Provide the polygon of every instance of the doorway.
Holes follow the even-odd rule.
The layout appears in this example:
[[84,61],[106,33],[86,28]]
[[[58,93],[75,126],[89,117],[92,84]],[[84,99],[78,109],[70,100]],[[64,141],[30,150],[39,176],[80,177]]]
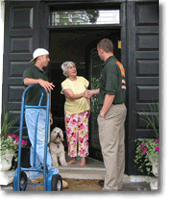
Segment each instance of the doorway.
[[[50,81],[54,83],[55,87],[51,94],[51,109],[53,116],[54,122],[52,128],[59,127],[65,132],[64,117],[64,105],[65,99],[64,95],[60,94],[61,88],[61,82],[65,80],[65,77],[62,73],[61,64],[66,61],[73,61],[76,65],[78,73],[78,76],[82,76],[89,80],[90,84],[89,88],[94,88],[91,83],[94,77],[95,78],[101,77],[98,73],[102,68],[101,62],[97,54],[96,50],[97,42],[102,38],[106,37],[112,40],[114,45],[114,53],[117,59],[121,60],[121,49],[119,45],[121,38],[120,28],[114,29],[94,29],[89,29],[59,30],[54,30],[50,31],[49,37],[50,39],[49,43],[50,59],[50,69],[49,71]],[[97,159],[102,160],[101,150],[98,135],[97,121],[98,109],[93,109],[93,111],[90,117],[89,128],[89,147],[90,157]],[[95,108],[97,101],[94,97],[91,101],[91,107]],[[95,58],[97,58],[97,62],[95,62]],[[65,135],[65,141],[66,139],[66,133]]]

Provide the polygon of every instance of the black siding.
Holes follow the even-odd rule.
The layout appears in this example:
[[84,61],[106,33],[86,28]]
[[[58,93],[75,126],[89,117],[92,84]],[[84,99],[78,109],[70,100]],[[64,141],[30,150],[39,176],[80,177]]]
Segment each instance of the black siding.
[[128,133],[126,137],[128,148],[128,159],[126,168],[129,175],[134,174],[138,174],[137,168],[135,166],[133,161],[135,154],[135,144],[134,139],[137,138],[144,138],[142,137],[150,138],[154,137],[153,130],[147,128],[147,127],[139,118],[144,114],[143,110],[150,114],[150,110],[148,104],[157,103],[159,99],[159,12],[159,1],[127,1],[127,25],[128,55],[127,53],[128,61],[128,94],[129,95],[128,102]]

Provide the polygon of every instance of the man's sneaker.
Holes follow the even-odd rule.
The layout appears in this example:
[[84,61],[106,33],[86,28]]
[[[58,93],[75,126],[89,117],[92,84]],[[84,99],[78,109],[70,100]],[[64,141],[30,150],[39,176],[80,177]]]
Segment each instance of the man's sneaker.
[[63,180],[62,181],[62,188],[64,189],[68,188],[68,182],[67,182]]
[[43,173],[41,176],[35,179],[34,179],[29,180],[33,183],[42,183],[43,181]]

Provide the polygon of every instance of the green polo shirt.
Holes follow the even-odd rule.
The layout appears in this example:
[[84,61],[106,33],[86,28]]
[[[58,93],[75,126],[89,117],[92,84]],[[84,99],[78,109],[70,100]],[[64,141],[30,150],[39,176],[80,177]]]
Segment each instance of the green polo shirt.
[[125,71],[123,65],[117,60],[115,56],[111,56],[105,61],[103,70],[101,76],[100,83],[99,102],[100,105],[103,105],[106,93],[107,94],[111,94],[115,95],[115,100],[114,98],[113,104],[120,104],[125,102],[126,96],[126,88]]
[[[37,66],[33,65],[32,65],[26,69],[23,74],[23,81],[26,78],[38,79],[42,78],[41,79],[48,81],[47,72],[38,68]],[[30,88],[27,93],[25,99],[25,104],[28,105],[38,105],[41,95],[41,88],[39,86],[35,86],[35,87]],[[42,105],[46,105],[47,98],[46,93],[47,92],[45,92],[42,102],[41,106]],[[25,87],[27,87],[26,84]]]

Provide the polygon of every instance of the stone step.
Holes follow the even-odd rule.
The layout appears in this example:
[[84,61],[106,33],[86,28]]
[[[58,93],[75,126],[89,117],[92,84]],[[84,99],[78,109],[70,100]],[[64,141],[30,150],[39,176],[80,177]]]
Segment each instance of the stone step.
[[60,176],[61,174],[62,178],[66,178],[81,179],[104,179],[105,173],[105,169],[103,168],[80,168],[74,167],[76,168],[71,168],[67,167],[67,168],[62,167],[60,168],[59,166]]
[[[60,169],[59,168],[60,174],[62,177],[63,178],[80,179],[85,179],[100,180],[104,180],[105,174],[105,169],[98,169],[94,168],[80,169],[77,168],[73,169],[62,169],[64,168]],[[125,174],[123,180],[123,182],[127,182],[126,183],[130,182],[130,178],[129,176]]]

